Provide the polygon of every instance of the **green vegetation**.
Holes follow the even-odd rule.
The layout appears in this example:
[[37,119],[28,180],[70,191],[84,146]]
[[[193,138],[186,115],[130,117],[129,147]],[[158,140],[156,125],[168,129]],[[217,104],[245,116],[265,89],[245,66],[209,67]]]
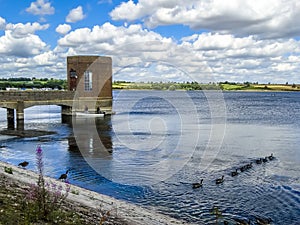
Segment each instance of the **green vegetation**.
[[[230,82],[226,81],[217,83],[199,83],[194,81],[192,82],[138,82],[118,81],[114,81],[112,85],[113,89],[141,90],[168,90],[172,91],[177,90],[213,90],[236,91],[300,91],[300,84],[272,84],[270,83],[266,84],[262,84],[247,82],[242,83]],[[15,88],[23,90],[30,89],[53,89],[58,90],[67,89],[67,81],[63,79],[45,78],[39,78],[41,79],[33,78],[0,78],[0,90],[7,90],[10,88]]]
[[135,82],[115,81],[113,83],[113,89],[139,89],[160,90],[168,90],[172,91],[177,90],[215,90],[220,89],[218,85],[219,84],[212,83],[206,84],[202,84],[195,82],[186,82],[182,83],[174,82],[169,82],[165,83],[161,82],[146,82],[148,83],[142,82],[137,83]]
[[269,84],[271,83],[266,84],[262,84],[246,82],[242,83],[235,83],[225,82],[223,83],[219,83],[219,85],[222,90],[231,91],[237,91],[241,90],[248,91],[300,91],[300,85],[292,84],[287,84],[289,83],[283,84]]
[[4,171],[9,174],[13,174],[13,171],[11,167],[4,167]]
[[87,224],[89,223],[84,223],[80,217],[77,213],[70,210],[66,210],[61,208],[57,208],[56,212],[52,212],[52,219],[47,221],[45,220],[37,220],[41,215],[34,213],[38,211],[38,210],[31,201],[30,204],[25,197],[25,193],[29,191],[28,186],[25,190],[23,185],[21,186],[2,174],[0,174],[0,204],[1,208],[0,213],[0,225],[8,224],[6,225],[15,224],[25,225],[34,224],[77,224]]
[[186,82],[179,83],[177,82],[169,82],[165,83],[161,82],[146,82],[148,83],[141,82],[137,83],[135,82],[117,81],[113,81],[113,89],[120,89],[137,90],[141,89],[152,90],[172,90],[170,91],[179,90],[213,90],[236,91],[300,91],[300,85],[285,83],[287,84],[262,84],[246,82],[242,83],[228,82],[228,81],[216,83],[210,83]]
[[5,79],[7,78],[1,78],[0,81],[0,90],[6,90],[9,88],[28,89],[56,89],[60,90],[62,89],[66,89],[67,85],[67,84],[66,80],[61,79],[45,78],[35,79],[37,78],[11,78]]
[[[67,215],[61,210],[62,203],[67,197],[69,193],[70,189],[70,184],[66,183],[58,185],[55,183],[47,183],[44,178],[44,171],[43,152],[40,146],[36,150],[36,165],[38,169],[38,175],[39,175],[37,183],[32,185],[25,193],[25,200],[22,204],[24,211],[24,221],[29,224],[36,222],[42,221],[52,223],[60,223],[65,221]],[[77,217],[73,214],[76,222],[79,222]]]
[[[57,224],[68,225],[72,224],[76,225],[109,224],[128,224],[111,215],[113,209],[111,210],[107,210],[97,209],[95,215],[95,211],[79,204],[76,208],[70,207],[72,203],[67,201],[67,197],[69,193],[79,195],[79,191],[71,191],[71,186],[67,181],[63,182],[55,182],[45,180],[44,173],[43,151],[39,145],[36,150],[36,166],[38,170],[38,178],[36,183],[30,185],[19,184],[3,174],[0,174],[0,204],[1,208],[0,213],[0,225],[9,224],[18,224],[22,225],[39,224]],[[12,167],[4,167],[6,173],[12,174]]]

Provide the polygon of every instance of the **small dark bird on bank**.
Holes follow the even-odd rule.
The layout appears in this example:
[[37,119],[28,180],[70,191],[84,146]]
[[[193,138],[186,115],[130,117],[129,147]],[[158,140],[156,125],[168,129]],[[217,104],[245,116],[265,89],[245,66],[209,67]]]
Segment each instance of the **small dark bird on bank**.
[[216,184],[220,184],[224,182],[224,176],[223,174],[222,178],[220,178],[216,179]]
[[238,169],[236,169],[236,170],[231,172],[231,176],[234,177],[232,176],[237,176],[238,175],[238,171],[237,173]]
[[61,176],[57,179],[62,180],[66,180],[67,179],[69,170],[67,170],[66,173],[59,175]]
[[24,168],[27,166],[28,166],[29,162],[25,161],[22,162],[17,165],[20,166]]
[[200,183],[193,183],[192,185],[193,189],[195,189],[201,187],[202,187],[203,183],[202,185],[203,181],[203,179],[201,179]]

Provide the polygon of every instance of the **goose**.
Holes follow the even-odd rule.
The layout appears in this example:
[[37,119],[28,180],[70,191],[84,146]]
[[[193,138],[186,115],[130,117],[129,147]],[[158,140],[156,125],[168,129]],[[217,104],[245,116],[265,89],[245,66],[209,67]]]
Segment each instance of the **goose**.
[[69,169],[66,171],[66,173],[59,175],[61,176],[57,179],[62,180],[66,180],[68,175]]
[[273,160],[274,158],[273,154],[272,152],[270,156],[268,156],[269,161],[270,160]]
[[26,161],[24,161],[18,164],[18,166],[20,166],[24,168],[30,163]]
[[237,225],[250,225],[250,218],[248,221],[241,219],[237,219],[239,218],[235,219],[233,220],[235,220]]
[[270,224],[272,220],[269,218],[260,218],[256,217],[255,220],[256,218],[256,223],[259,225],[269,225]]
[[248,166],[242,166],[240,169],[241,173],[242,172],[246,171],[247,167]]
[[246,165],[247,169],[253,168],[252,167],[252,162]]
[[202,185],[203,181],[203,179],[201,179],[200,183],[193,183],[192,185],[193,189],[195,189],[201,187],[202,187],[203,183]]
[[231,176],[234,177],[232,176],[237,176],[238,175],[238,171],[237,173],[238,169],[236,169],[236,170],[231,172]]
[[220,184],[223,183],[224,179],[224,175],[223,174],[222,178],[220,178],[216,179],[216,184]]
[[262,158],[256,160],[256,164],[261,164],[262,162]]
[[266,157],[262,159],[264,163],[268,161],[268,158],[267,160],[268,157]]

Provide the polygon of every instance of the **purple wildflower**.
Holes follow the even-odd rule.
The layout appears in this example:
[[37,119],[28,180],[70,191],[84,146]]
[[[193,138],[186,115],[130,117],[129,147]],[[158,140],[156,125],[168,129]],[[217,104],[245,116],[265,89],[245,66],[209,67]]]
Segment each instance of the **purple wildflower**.
[[30,188],[26,191],[26,196],[25,196],[27,200],[32,201],[36,200],[37,196],[36,189],[37,191],[37,186],[34,184],[30,184]]
[[39,174],[42,175],[43,175],[43,170],[44,166],[43,159],[43,153],[42,149],[40,145],[39,144],[36,150],[36,163],[38,170]]

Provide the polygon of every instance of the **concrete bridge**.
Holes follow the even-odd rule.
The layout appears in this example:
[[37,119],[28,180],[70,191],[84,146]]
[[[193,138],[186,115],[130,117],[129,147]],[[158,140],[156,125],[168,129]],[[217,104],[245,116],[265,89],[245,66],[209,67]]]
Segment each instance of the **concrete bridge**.
[[[111,113],[112,97],[105,97],[91,98],[83,97],[79,98],[75,96],[75,91],[0,91],[0,108],[7,108],[7,128],[10,129],[24,130],[24,109],[34,106],[39,105],[57,105],[61,107],[62,122],[67,117],[72,115],[73,107],[75,107],[74,111],[78,111],[83,110],[85,105],[96,105],[101,107],[101,110],[106,111],[107,115]],[[95,109],[89,107],[89,111],[93,112]],[[17,125],[15,128],[15,120]]]
[[67,82],[68,88],[64,91],[0,91],[0,107],[7,109],[7,124],[8,129],[15,129],[15,115],[16,113],[17,129],[22,130],[24,129],[24,109],[37,105],[61,105],[62,123],[65,116],[71,116],[73,111],[78,111],[83,110],[85,106],[88,106],[90,112],[95,111],[98,106],[108,114],[112,112],[112,60],[110,57],[98,56],[67,56]]

